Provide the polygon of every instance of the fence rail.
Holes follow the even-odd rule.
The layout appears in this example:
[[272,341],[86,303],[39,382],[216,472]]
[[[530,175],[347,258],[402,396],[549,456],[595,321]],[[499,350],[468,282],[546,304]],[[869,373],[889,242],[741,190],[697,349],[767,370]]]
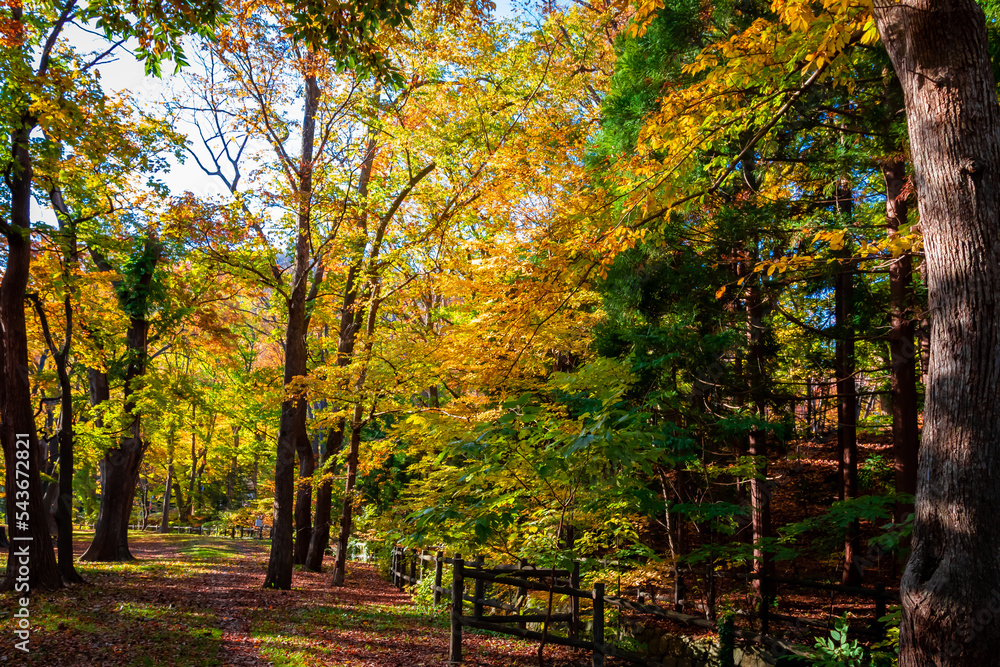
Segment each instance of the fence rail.
[[[206,536],[229,537],[233,539],[244,539],[271,540],[273,528],[269,526],[241,527],[231,526],[227,527],[215,526],[184,526],[174,525],[168,527],[168,533],[181,534],[188,534]],[[149,532],[159,532],[160,525],[147,524],[144,528],[142,524],[129,524],[128,529],[136,531]],[[95,524],[79,523],[78,528],[83,529],[93,530]],[[266,537],[264,536],[266,528]]]
[[[443,553],[409,550],[397,546],[392,552],[390,571],[393,585],[401,589],[407,584],[416,585],[424,579],[429,569],[433,568],[433,598],[436,605],[447,599],[451,607],[450,661],[458,664],[462,659],[462,627],[472,627],[539,641],[591,650],[593,667],[603,667],[605,656],[614,656],[636,664],[654,667],[661,664],[657,659],[625,651],[604,641],[604,610],[607,605],[703,629],[718,630],[715,619],[695,616],[657,605],[655,594],[648,604],[640,589],[636,589],[637,601],[618,596],[607,596],[604,583],[596,583],[593,589],[580,589],[578,562],[572,570],[532,567],[523,560],[516,565],[485,566],[481,556],[468,563],[459,554],[447,559]],[[826,629],[831,625],[820,620],[777,614],[769,609],[770,596],[763,596],[758,614],[760,632],[733,628],[733,634],[745,642],[762,646],[774,654],[809,655],[806,648],[767,635],[772,622],[792,623],[801,628]],[[898,593],[886,590],[881,584],[868,588],[778,577],[766,577],[763,587],[782,585],[829,591],[875,599],[875,619],[866,627],[851,626],[851,633],[884,638],[884,630],[877,620],[885,614],[886,601],[898,599]],[[540,613],[522,610],[530,591],[568,596],[570,604],[569,613]],[[506,586],[516,588],[514,604],[487,597],[486,586]],[[745,580],[761,579],[758,575],[715,573],[706,578],[730,577]],[[443,566],[452,565],[451,588],[443,587]],[[568,631],[565,636],[551,632],[549,623],[566,623]],[[590,619],[590,638],[581,638],[584,616]],[[509,613],[486,615],[483,610],[488,607]],[[466,594],[466,580],[473,581],[473,595]],[[543,631],[528,629],[527,624],[543,624]],[[589,600],[590,610],[581,610],[581,600]],[[464,602],[473,604],[471,615],[465,613]]]

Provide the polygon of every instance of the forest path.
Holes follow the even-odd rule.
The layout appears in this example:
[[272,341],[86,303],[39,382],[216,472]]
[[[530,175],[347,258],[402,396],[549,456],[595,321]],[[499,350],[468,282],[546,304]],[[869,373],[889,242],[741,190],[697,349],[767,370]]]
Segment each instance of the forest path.
[[[170,665],[180,667],[336,666],[341,667],[403,667],[440,666],[446,662],[449,633],[446,612],[434,614],[415,605],[408,594],[398,592],[370,565],[349,563],[346,587],[330,588],[329,558],[322,574],[295,570],[292,591],[262,590],[268,555],[268,542],[171,534],[131,533],[130,546],[138,560],[130,563],[76,563],[88,584],[32,596],[30,654],[13,649],[13,631],[6,633],[9,641],[0,642],[0,665],[95,667]],[[471,667],[526,667],[537,664],[535,643],[467,631],[463,641],[464,665]],[[546,648],[547,667],[589,664],[589,656],[559,647]],[[0,596],[0,619],[11,630],[14,599]],[[85,549],[92,534],[80,532],[75,544],[78,556]]]

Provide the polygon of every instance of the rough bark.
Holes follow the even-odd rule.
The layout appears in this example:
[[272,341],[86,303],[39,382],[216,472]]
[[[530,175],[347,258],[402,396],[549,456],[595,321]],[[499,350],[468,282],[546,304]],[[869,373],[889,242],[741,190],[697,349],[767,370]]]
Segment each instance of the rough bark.
[[996,529],[1000,503],[1000,356],[1000,179],[1000,109],[991,68],[983,10],[972,0],[904,0],[875,6],[876,23],[903,87],[926,258],[925,266],[932,326],[923,436],[920,448],[912,553],[901,582],[902,613],[899,664],[903,667],[934,665],[997,665],[1000,617],[1000,532]]
[[17,573],[22,562],[22,544],[29,544],[27,563],[29,570],[27,583],[31,590],[60,588],[62,584],[49,531],[46,509],[43,505],[39,471],[39,445],[31,404],[27,340],[24,309],[31,257],[30,232],[30,212],[32,168],[28,145],[29,135],[35,124],[35,119],[25,115],[19,119],[20,125],[11,134],[11,158],[16,166],[10,170],[9,183],[10,198],[9,221],[0,219],[0,228],[7,241],[7,256],[3,277],[0,281],[0,326],[3,330],[0,348],[0,437],[4,455],[7,516],[11,545],[8,555],[6,573],[0,585],[0,590],[11,590],[20,585]]

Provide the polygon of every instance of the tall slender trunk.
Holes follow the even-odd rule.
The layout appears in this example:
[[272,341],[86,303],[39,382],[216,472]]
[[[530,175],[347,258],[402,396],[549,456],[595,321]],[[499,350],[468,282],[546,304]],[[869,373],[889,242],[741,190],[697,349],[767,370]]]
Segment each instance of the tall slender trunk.
[[[748,455],[754,458],[754,474],[749,481],[752,538],[754,545],[753,573],[758,576],[754,583],[758,594],[766,597],[772,595],[771,587],[760,585],[766,578],[773,575],[774,563],[770,552],[763,547],[763,541],[772,536],[770,494],[767,488],[767,432],[756,427],[748,435]],[[747,361],[747,372],[749,391],[754,416],[761,421],[765,420],[766,408],[767,374],[765,368],[765,339],[764,316],[765,306],[759,285],[752,280],[746,297],[749,335],[749,347]]]
[[162,512],[159,533],[169,533],[169,511],[171,488],[174,473],[173,466],[173,460],[171,455],[168,461],[168,467],[164,495]]
[[[352,360],[358,334],[365,319],[365,309],[358,304],[358,276],[363,266],[365,244],[361,243],[356,249],[356,258],[349,268],[346,276],[339,331],[336,364],[339,368],[346,368]],[[332,481],[327,478],[330,471],[326,470],[317,492],[316,505],[316,517],[305,562],[306,569],[316,572],[321,571],[323,557],[329,541],[332,494]],[[375,136],[370,136],[367,145],[366,153],[361,166],[358,184],[358,197],[361,202],[366,200],[376,152]],[[341,418],[328,435],[324,466],[330,466],[343,447],[345,420]],[[362,229],[366,228],[367,214],[363,212],[358,222]]]
[[302,424],[302,430],[297,439],[297,452],[299,456],[299,471],[296,496],[295,515],[295,533],[294,560],[296,564],[305,564],[313,529],[311,512],[312,496],[312,477],[315,471],[315,456],[306,429],[304,418]]
[[[845,250],[846,259],[841,262],[835,279],[836,329],[837,330],[835,371],[838,400],[838,435],[840,494],[841,500],[857,497],[857,398],[855,376],[855,331],[853,323],[854,311],[854,265],[849,251]],[[844,563],[842,582],[846,585],[856,585],[860,580],[860,571],[855,565],[859,544],[859,524],[855,521],[847,530],[845,538]],[[836,197],[837,209],[843,220],[849,220],[853,210],[852,189],[843,181],[837,186]]]
[[175,501],[178,511],[178,522],[183,524],[184,510],[186,506],[184,499],[182,487],[182,482],[174,482]]
[[240,427],[236,425],[232,426],[233,444],[233,453],[231,459],[230,471],[227,477],[227,509],[234,509],[238,506],[235,499],[239,474],[238,454],[240,445]]
[[353,517],[354,491],[356,483],[363,414],[363,406],[359,401],[355,406],[351,423],[351,436],[347,462],[347,474],[344,498],[342,503],[340,525],[334,569],[331,582],[332,586],[342,586],[345,580],[346,572],[346,560],[350,536],[352,531]]
[[973,0],[904,0],[874,4],[875,21],[903,88],[926,259],[925,266],[931,316],[931,351],[919,463],[912,551],[901,582],[900,667],[997,665],[1000,619],[1000,531],[996,530],[1000,501],[1000,351],[1000,246],[997,242],[1000,213],[1000,114],[983,9]]
[[304,565],[307,570],[315,572],[321,572],[323,558],[329,542],[329,533],[331,514],[332,492],[332,480],[328,478],[333,472],[333,465],[343,446],[346,422],[345,418],[340,418],[328,431],[325,447],[323,479],[317,487],[316,510],[315,521],[307,555]]
[[347,476],[341,514],[340,530],[332,582],[332,586],[342,586],[345,580],[347,551],[350,537],[352,531],[354,495],[359,457],[361,430],[364,424],[364,408],[360,394],[365,384],[368,366],[374,344],[374,334],[380,302],[380,286],[376,280],[372,279],[370,286],[372,293],[368,309],[363,350],[363,360],[355,386],[357,396],[351,423],[352,430],[347,462]]
[[[287,300],[288,312],[285,340],[285,364],[283,381],[286,388],[297,378],[305,376],[307,371],[306,324],[306,301],[310,259],[311,209],[315,122],[320,93],[314,74],[306,77],[306,93],[298,189],[299,205],[294,270]],[[290,590],[295,557],[293,531],[298,527],[294,525],[293,506],[295,498],[295,456],[297,450],[301,451],[303,438],[311,453],[305,426],[306,404],[303,396],[293,396],[282,402],[275,469],[275,491],[271,547],[267,573],[263,587]]]

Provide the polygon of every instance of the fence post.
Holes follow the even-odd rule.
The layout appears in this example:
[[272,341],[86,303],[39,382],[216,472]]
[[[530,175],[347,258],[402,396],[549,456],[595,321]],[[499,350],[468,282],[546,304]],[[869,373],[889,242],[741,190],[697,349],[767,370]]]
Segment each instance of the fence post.
[[410,571],[410,580],[409,582],[411,586],[416,584],[417,582],[416,578],[417,562],[420,553],[418,550],[414,549],[411,554]]
[[404,578],[406,574],[406,547],[400,547],[399,556],[399,576],[397,580],[397,587],[399,591],[403,590],[405,583]]
[[[578,631],[580,620],[580,600],[575,594],[571,594],[570,599],[571,620],[569,628],[569,637],[574,638],[578,637]],[[580,582],[580,566],[579,561],[574,561],[570,577],[570,587],[578,590]]]
[[603,583],[598,582],[594,584],[593,595],[593,640],[592,667],[604,667],[605,663],[604,630],[604,606],[605,588]]
[[[519,606],[518,613],[525,603],[527,594],[527,588],[522,586],[523,587],[518,587],[517,592],[518,599],[521,600]],[[525,569],[527,566],[527,560],[521,557],[518,561],[518,565],[519,569]],[[518,626],[521,630],[526,629],[526,623],[519,621]],[[520,578],[525,578],[523,574],[519,574]]]
[[437,551],[435,562],[434,589],[433,597],[435,605],[440,604],[441,598],[441,592],[443,569],[444,551]]
[[390,568],[389,572],[390,576],[390,582],[393,586],[395,583],[395,568],[396,552],[396,548],[397,547],[393,546],[390,552]]
[[462,651],[461,647],[462,637],[462,630],[461,621],[464,589],[463,561],[460,554],[455,554],[453,562],[451,625],[449,660],[453,664],[462,662]]
[[[477,578],[474,584],[474,596],[476,600],[474,604],[474,616],[477,620],[481,620],[483,616],[483,605],[481,601],[485,597],[484,584],[484,580]],[[484,562],[484,556],[478,554],[475,559],[475,569],[482,570]]]

